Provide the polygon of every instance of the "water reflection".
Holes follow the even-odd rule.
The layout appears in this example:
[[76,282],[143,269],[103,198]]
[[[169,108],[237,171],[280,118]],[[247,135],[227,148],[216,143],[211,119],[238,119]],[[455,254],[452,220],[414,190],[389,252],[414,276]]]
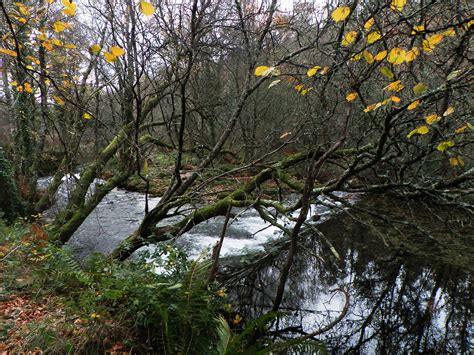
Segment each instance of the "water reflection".
[[[318,227],[333,244],[343,259],[339,262],[332,258],[328,246],[316,236],[310,236],[302,243],[298,257],[292,269],[282,309],[285,313],[273,325],[276,337],[285,338],[309,332],[322,327],[338,316],[344,305],[345,299],[342,293],[334,290],[348,286],[350,297],[350,308],[343,321],[319,337],[336,353],[470,353],[474,344],[473,313],[474,290],[472,277],[474,242],[470,220],[460,221],[458,212],[447,209],[433,212],[433,207],[420,204],[415,205],[399,201],[367,199],[361,206],[375,205],[377,213],[391,211],[386,216],[395,221],[392,226],[378,218],[368,220],[367,215],[356,211],[350,213],[365,222],[356,222],[348,214],[326,222]],[[283,256],[269,262],[236,284],[234,292],[237,297],[247,303],[243,310],[248,317],[255,317],[267,311],[271,305],[279,270],[285,260]],[[420,228],[415,228],[409,223],[414,223]]]

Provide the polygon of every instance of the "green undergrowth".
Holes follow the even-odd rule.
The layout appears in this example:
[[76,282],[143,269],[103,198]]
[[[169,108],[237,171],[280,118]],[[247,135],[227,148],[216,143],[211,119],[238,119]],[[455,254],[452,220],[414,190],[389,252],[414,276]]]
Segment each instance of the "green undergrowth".
[[285,353],[289,349],[316,349],[316,353],[324,353],[324,347],[318,343],[290,341],[276,344],[267,335],[268,326],[278,314],[271,313],[254,320],[243,319],[237,311],[239,306],[229,304],[227,290],[216,283],[208,283],[211,261],[206,256],[190,262],[181,251],[169,246],[164,246],[146,254],[141,258],[132,262],[112,261],[100,255],[93,256],[83,265],[78,263],[67,249],[58,247],[47,241],[47,235],[40,226],[17,223],[7,227],[0,219],[0,313],[5,314],[5,319],[0,322],[0,352],[6,350],[12,353],[25,353],[37,351],[54,354],[101,354],[106,353],[137,354],[248,354]]
[[[188,262],[183,254],[169,247],[157,251],[150,257],[164,261],[146,262],[142,260],[124,263],[112,261],[100,256],[92,257],[83,268],[67,250],[55,246],[45,240],[39,229],[33,230],[22,224],[17,224],[12,227],[0,226],[2,290],[1,302],[13,302],[16,296],[41,305],[41,309],[47,309],[46,313],[34,321],[15,328],[15,319],[6,320],[2,326],[3,342],[16,345],[11,351],[30,351],[36,349],[53,353],[101,353],[113,347],[137,353],[191,353],[209,353],[217,339],[218,317],[223,304],[223,299],[214,285],[208,286],[209,261]],[[154,272],[158,266],[160,273]]]

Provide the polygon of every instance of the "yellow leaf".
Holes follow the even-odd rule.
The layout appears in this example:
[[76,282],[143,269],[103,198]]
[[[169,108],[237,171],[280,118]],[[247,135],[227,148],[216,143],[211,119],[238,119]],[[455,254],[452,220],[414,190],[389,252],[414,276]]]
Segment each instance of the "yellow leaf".
[[419,49],[417,47],[413,47],[410,51],[406,52],[405,62],[410,62],[414,60],[419,54]]
[[32,93],[33,93],[33,90],[30,83],[26,82],[27,83],[24,83],[23,87],[25,92]]
[[55,45],[58,46],[63,46],[63,42],[61,40],[57,39],[52,39],[50,42]]
[[373,31],[375,32],[371,32],[367,37],[367,40],[368,44],[371,44],[377,41],[381,38],[381,36],[380,32],[376,31]]
[[320,68],[321,70],[321,66],[315,66],[313,67],[307,71],[307,76],[310,77],[314,76],[317,72]]
[[66,9],[68,8],[64,9],[63,8],[62,13],[65,15],[70,17],[74,17],[76,14],[76,10],[70,9]]
[[425,117],[425,120],[427,124],[431,125],[438,122],[441,118],[441,117],[436,114],[432,114],[430,115]]
[[11,84],[9,85],[14,86],[18,86],[18,82],[17,81],[13,81],[9,83]]
[[369,51],[365,50],[364,49],[363,54],[364,58],[367,63],[370,64],[374,63],[374,58],[373,56]]
[[341,43],[343,47],[344,46],[347,46],[354,42],[357,37],[357,32],[355,31],[351,31],[346,34]]
[[23,92],[23,85],[20,85],[16,87],[16,90],[21,93]]
[[436,45],[440,43],[444,37],[443,34],[435,34],[422,41],[423,49],[426,52],[432,52],[436,46]]
[[339,7],[334,10],[331,14],[331,16],[335,22],[339,22],[343,21],[349,16],[350,12],[350,8],[346,6],[342,6],[344,7]]
[[420,94],[427,90],[428,88],[428,86],[426,84],[422,83],[417,83],[413,88],[414,93],[416,94]]
[[110,52],[115,56],[117,57],[121,56],[125,54],[125,50],[123,48],[116,46],[114,46],[110,48]]
[[43,41],[47,40],[47,35],[46,37],[45,33],[40,33],[38,36],[38,40],[39,38],[42,42]]
[[94,44],[89,47],[91,48],[89,48],[92,53],[92,54],[97,55],[99,54],[101,50],[101,46],[97,44]]
[[64,47],[68,49],[73,49],[77,48],[77,46],[73,44],[65,44]]
[[151,16],[155,13],[155,9],[153,5],[149,2],[145,1],[141,0],[143,1],[140,1],[140,9],[142,13],[146,16]]
[[295,88],[298,92],[301,92],[303,90],[304,86],[303,84],[298,84],[300,85],[296,85]]
[[39,59],[36,58],[30,55],[29,55],[25,57],[27,58],[26,59],[30,60],[32,62],[37,65],[41,64],[40,63]]
[[26,5],[22,3],[17,2],[13,3],[18,7],[18,10],[22,15],[27,16],[29,15],[29,11]]
[[447,30],[442,33],[443,36],[448,37],[452,37],[456,35],[456,33],[454,29],[455,28],[451,28]]
[[458,157],[451,157],[449,160],[451,166],[464,166],[464,161],[462,157],[460,156],[456,156]]
[[84,119],[89,120],[93,118],[93,116],[88,112],[84,112],[83,117]]
[[330,69],[330,67],[326,66],[320,71],[320,75],[324,75],[328,73]]
[[364,112],[370,112],[374,110],[376,106],[376,104],[372,104],[368,106],[364,109]]
[[105,60],[109,63],[115,62],[117,59],[117,57],[113,54],[108,52],[104,52],[104,56]]
[[465,131],[468,127],[467,123],[466,125],[465,123],[464,125],[460,127],[455,130],[455,133],[461,133]]
[[407,110],[413,110],[422,102],[419,100],[417,100],[413,102],[407,107]]
[[375,21],[374,18],[371,18],[365,22],[364,27],[365,31],[371,30],[370,29],[374,24]]
[[41,45],[48,51],[52,51],[53,50],[53,46],[51,42],[52,41],[46,40],[48,41],[43,41]]
[[3,54],[1,53],[8,55],[8,56],[17,57],[17,52],[15,51],[4,48],[1,48],[0,46],[0,54]]
[[255,76],[259,77],[260,76],[261,76],[271,68],[267,66],[260,66],[255,69]]
[[419,26],[414,26],[412,31],[411,34],[414,35],[415,35],[424,31],[425,30],[425,26],[423,25],[417,25]]
[[390,52],[388,56],[387,60],[394,65],[399,65],[403,63],[405,59],[406,55],[406,51],[400,48],[393,48]]
[[426,135],[425,134],[429,133],[429,129],[428,126],[423,125],[411,131],[407,136],[407,138],[411,138],[414,134]]
[[441,152],[443,152],[449,148],[454,146],[455,144],[455,142],[453,141],[443,141],[437,146],[437,150]]
[[358,96],[358,93],[356,92],[352,92],[350,93],[346,96],[346,100],[349,102],[351,102],[355,100]]
[[380,70],[380,71],[385,77],[389,79],[393,79],[394,78],[394,74],[393,73],[389,68],[385,67],[381,67]]
[[53,25],[53,30],[58,33],[65,31],[66,29],[70,27],[71,26],[67,23],[60,21],[56,21]]
[[382,61],[387,55],[387,50],[383,50],[385,51],[382,51],[376,54],[376,56],[374,58],[375,61]]
[[356,53],[352,54],[352,55],[350,60],[357,61],[361,59],[362,57],[362,53]]
[[60,97],[55,95],[52,95],[53,100],[57,103],[55,104],[61,105],[59,106],[64,106],[65,104],[64,100]]
[[387,86],[386,85],[385,90],[390,91],[398,92],[402,90],[404,87],[404,86],[401,82],[401,80],[396,80],[398,81],[393,82]]
[[450,108],[449,106],[443,114],[443,117],[445,117],[451,114],[455,111],[454,107],[450,106]]
[[406,0],[392,0],[391,5],[392,6],[390,6],[393,11],[402,11],[406,3]]
[[401,101],[402,100],[398,97],[396,96],[392,96],[391,95],[390,100],[395,103],[400,103]]
[[308,93],[314,89],[311,87],[310,88],[301,90],[301,92],[300,92],[302,96],[304,96]]

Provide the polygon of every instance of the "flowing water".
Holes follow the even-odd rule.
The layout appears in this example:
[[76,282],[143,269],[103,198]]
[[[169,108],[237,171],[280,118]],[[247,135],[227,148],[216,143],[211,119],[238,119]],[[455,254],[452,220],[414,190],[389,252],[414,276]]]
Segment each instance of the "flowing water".
[[[474,235],[471,220],[461,217],[457,211],[385,197],[363,196],[341,193],[337,196],[349,204],[345,207],[327,197],[316,200],[308,217],[309,226],[301,239],[299,251],[290,274],[282,307],[283,312],[271,327],[277,335],[294,337],[324,327],[339,315],[347,300],[349,304],[344,320],[316,338],[325,342],[332,351],[338,353],[472,353],[474,344],[473,311]],[[238,311],[248,318],[255,318],[267,312],[271,307],[280,269],[285,262],[286,252],[275,253],[275,248],[281,251],[282,234],[279,229],[265,222],[252,210],[237,210],[227,231],[222,253],[230,263],[239,264],[244,259],[258,262],[230,284],[231,299],[245,306]],[[95,252],[108,253],[138,226],[144,214],[145,199],[143,194],[115,189],[108,194],[75,234],[68,244],[80,260]],[[217,217],[199,225],[178,239],[177,243],[193,258],[217,242],[222,229],[224,217]],[[51,217],[64,203],[73,179],[66,179],[57,196],[58,202],[49,213]],[[294,221],[280,218],[278,223],[290,228]],[[150,198],[150,208],[158,204],[159,198]],[[166,222],[171,223],[183,217],[175,216]],[[363,209],[369,209],[376,212],[368,215]],[[267,258],[248,258],[256,254]],[[348,301],[341,289],[347,289]],[[341,257],[338,261],[333,250]],[[181,213],[190,213],[186,208]]]

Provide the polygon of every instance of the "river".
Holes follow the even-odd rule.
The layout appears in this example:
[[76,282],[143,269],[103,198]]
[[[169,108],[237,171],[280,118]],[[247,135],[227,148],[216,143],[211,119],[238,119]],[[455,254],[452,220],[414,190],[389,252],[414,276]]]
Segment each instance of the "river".
[[[282,307],[282,313],[272,326],[276,338],[294,337],[324,327],[340,314],[347,299],[340,289],[346,289],[349,296],[349,307],[343,321],[318,337],[333,353],[377,353],[386,354],[411,353],[472,353],[474,344],[473,304],[474,244],[472,221],[461,218],[459,212],[448,208],[438,208],[420,201],[399,200],[389,197],[340,193],[337,195],[349,204],[345,207],[327,197],[314,201],[308,220],[318,233],[308,228],[301,239],[298,255],[291,270]],[[115,188],[104,199],[74,235],[68,245],[81,260],[94,252],[108,253],[138,226],[144,214],[144,195]],[[266,258],[240,277],[229,280],[230,302],[241,305],[239,311],[245,319],[258,317],[270,309],[280,269],[285,261],[286,253],[282,252]],[[248,256],[262,255],[272,249],[282,237],[281,230],[263,221],[254,210],[237,210],[225,238],[222,254],[228,260],[253,259]],[[193,258],[216,243],[222,229],[223,217],[218,217],[196,227],[178,239],[177,244]],[[52,216],[67,196],[67,184],[63,184],[58,197],[59,203],[49,212]],[[291,227],[292,221],[280,218],[280,224]],[[159,198],[151,198],[149,202],[151,208],[158,203]],[[322,216],[314,222],[312,215]],[[168,223],[178,220],[179,216],[171,219]],[[341,258],[335,256],[329,245]]]

